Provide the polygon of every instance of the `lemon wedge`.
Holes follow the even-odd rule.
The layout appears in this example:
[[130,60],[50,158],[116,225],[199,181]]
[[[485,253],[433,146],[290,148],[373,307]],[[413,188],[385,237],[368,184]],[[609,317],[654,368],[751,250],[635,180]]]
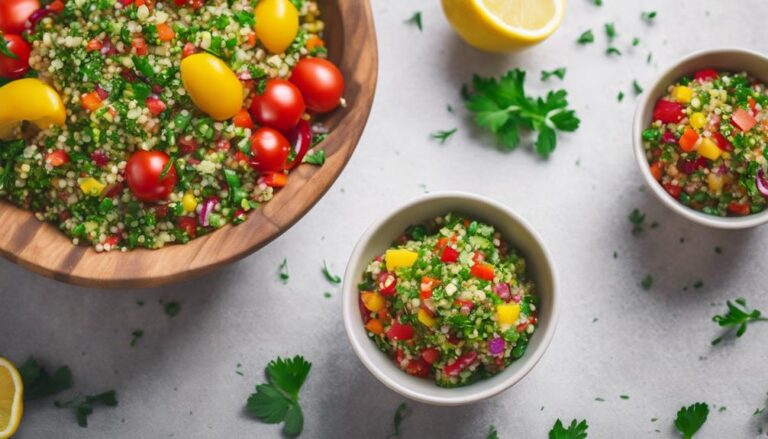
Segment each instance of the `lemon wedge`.
[[23,385],[21,377],[14,365],[4,358],[0,357],[0,439],[8,439],[15,433],[21,421],[23,410]]
[[546,39],[560,26],[565,12],[566,0],[442,0],[443,9],[450,23],[460,36],[469,44],[484,51],[504,53],[522,49],[532,46]]

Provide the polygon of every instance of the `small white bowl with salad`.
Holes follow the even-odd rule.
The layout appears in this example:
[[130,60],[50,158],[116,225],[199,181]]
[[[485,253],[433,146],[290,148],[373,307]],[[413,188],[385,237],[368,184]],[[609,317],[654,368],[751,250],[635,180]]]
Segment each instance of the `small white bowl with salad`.
[[373,375],[392,390],[419,402],[445,406],[468,404],[492,397],[519,382],[540,360],[553,337],[558,317],[557,275],[552,258],[541,238],[525,220],[503,204],[478,195],[461,192],[443,192],[422,196],[403,205],[369,227],[354,250],[345,272],[342,301],[345,329],[356,354]]

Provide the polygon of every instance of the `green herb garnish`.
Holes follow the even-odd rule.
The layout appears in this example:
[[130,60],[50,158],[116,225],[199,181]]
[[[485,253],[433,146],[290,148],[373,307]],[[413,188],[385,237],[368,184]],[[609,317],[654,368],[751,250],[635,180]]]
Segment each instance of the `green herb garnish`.
[[589,29],[581,34],[577,40],[577,43],[583,45],[589,44],[594,42],[594,37],[593,33],[591,29]]
[[177,316],[180,311],[181,307],[180,303],[173,301],[175,302],[169,302],[164,305],[164,312],[171,318]]
[[5,40],[3,32],[0,31],[0,55],[16,60],[19,57],[14,53],[12,52],[8,46],[9,42]]
[[636,37],[632,39],[632,45],[633,47],[637,47],[640,43],[640,39]]
[[451,136],[457,132],[458,128],[454,128],[450,130],[437,131],[430,134],[430,138],[438,141],[441,145],[445,143]]
[[622,102],[625,96],[624,92],[622,91],[620,91],[617,96],[617,98],[618,102]]
[[306,154],[301,163],[305,163],[317,166],[321,166],[325,163],[326,155],[324,150],[319,150],[314,152]]
[[416,26],[420,31],[423,31],[422,20],[422,14],[419,10],[419,12],[415,12],[409,19],[405,21],[405,23],[412,24]]
[[613,41],[617,36],[618,35],[616,31],[614,23],[606,23],[604,26],[605,31],[606,35],[608,38],[609,42]]
[[644,228],[644,223],[646,215],[639,211],[636,207],[628,216],[629,221],[632,225],[632,234],[636,236],[643,232]]
[[283,284],[287,283],[290,277],[288,270],[287,259],[286,257],[282,262],[279,267],[279,277]]
[[297,355],[292,359],[283,360],[279,357],[268,364],[266,370],[268,384],[260,384],[256,386],[256,393],[251,394],[246,403],[246,409],[255,417],[265,423],[275,424],[283,422],[283,433],[288,436],[294,437],[299,435],[303,429],[304,418],[299,402],[299,392],[306,379],[312,365],[301,356]]
[[337,275],[330,273],[329,269],[325,260],[323,262],[323,267],[322,271],[324,275],[328,281],[334,284],[340,284],[341,282],[341,278]]
[[[732,302],[727,300],[727,312],[723,315],[715,315],[712,320],[723,328],[727,328],[727,331],[735,330],[736,337],[741,337],[747,330],[749,324],[758,321],[768,321],[768,318],[762,317],[761,310],[748,310],[745,298],[739,298]],[[717,345],[723,340],[724,336],[720,336],[712,341],[712,345]]]
[[706,421],[709,413],[709,406],[705,403],[696,403],[687,407],[682,407],[678,412],[674,424],[677,431],[681,434],[684,439],[691,439],[699,430]]
[[466,105],[467,109],[475,114],[475,122],[481,127],[486,128],[495,134],[503,148],[514,150],[520,143],[519,129],[523,127],[537,131],[538,135],[535,145],[535,151],[545,159],[556,147],[556,130],[571,132],[579,127],[580,121],[573,110],[568,110],[567,92],[564,90],[550,91],[545,98],[534,98],[526,96],[524,88],[526,72],[516,69],[508,72],[498,80],[494,78],[486,78],[475,75],[473,79],[473,90]]
[[62,391],[72,388],[72,375],[69,367],[65,366],[60,367],[51,374],[43,367],[42,367],[34,357],[30,357],[27,361],[18,368],[24,387],[24,400],[28,401],[53,395]]
[[653,284],[654,280],[653,275],[649,274],[642,279],[640,283],[641,287],[645,290],[650,290]]
[[398,407],[395,412],[393,422],[394,428],[394,432],[387,437],[387,439],[395,438],[399,438],[401,434],[400,430],[402,422],[408,414],[408,408],[407,404],[403,402]]
[[499,439],[498,433],[495,427],[493,426],[491,426],[488,433],[486,437],[486,439]]
[[86,428],[88,424],[88,416],[92,414],[95,405],[100,404],[109,407],[113,407],[118,405],[117,396],[115,390],[111,390],[95,395],[88,395],[83,398],[77,397],[71,400],[63,402],[55,401],[54,404],[57,408],[69,408],[74,409],[75,415],[77,422],[80,427]]
[[548,439],[586,439],[588,435],[587,431],[588,427],[586,420],[578,421],[573,419],[568,428],[566,429],[560,419],[557,420],[549,434]]
[[554,76],[562,80],[563,80],[565,76],[567,71],[565,67],[561,67],[551,71],[542,71],[541,74],[541,81],[547,81],[550,77]]
[[606,54],[610,56],[611,55],[622,56],[622,53],[618,48],[611,46],[606,49]]
[[643,93],[644,90],[643,89],[637,81],[638,80],[633,80],[633,84],[632,84],[635,95],[639,95]]
[[135,330],[131,333],[132,337],[130,344],[130,346],[134,347],[136,343],[144,334],[143,330],[139,329],[138,329],[136,330]]
[[652,22],[657,16],[657,12],[655,11],[651,11],[647,12],[642,12],[641,14],[641,18],[646,21],[648,22]]

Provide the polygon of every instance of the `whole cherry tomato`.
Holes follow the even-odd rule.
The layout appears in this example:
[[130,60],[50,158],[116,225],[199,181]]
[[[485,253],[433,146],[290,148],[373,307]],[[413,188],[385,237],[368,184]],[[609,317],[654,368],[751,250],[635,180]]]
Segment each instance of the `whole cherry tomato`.
[[0,77],[11,79],[16,79],[22,77],[29,69],[29,59],[31,51],[30,45],[21,37],[17,35],[13,35],[5,34],[4,38],[7,49],[17,57],[13,58],[4,54],[0,50]]
[[40,4],[38,0],[2,0],[0,3],[0,31],[9,34],[21,34],[25,28],[25,23],[33,12],[41,8]]
[[[143,201],[158,201],[167,199],[171,192],[172,192],[177,181],[177,175],[174,166],[167,166],[170,158],[167,154],[159,151],[136,151],[128,160],[125,172],[125,176],[129,186],[132,191],[137,198]],[[161,179],[161,176],[167,167],[166,173]]]
[[250,146],[252,157],[250,164],[257,170],[263,172],[278,172],[284,170],[290,151],[290,145],[288,141],[281,133],[274,129],[267,127],[261,127],[255,131],[250,140],[252,145]]
[[345,87],[344,78],[339,70],[332,62],[318,58],[306,58],[299,61],[295,66],[289,79],[301,92],[308,108],[319,113],[329,112],[339,106]]
[[256,94],[249,109],[254,120],[262,125],[277,129],[282,132],[286,132],[296,125],[305,111],[305,104],[301,93],[297,87],[287,80],[275,78],[268,81],[263,94]]

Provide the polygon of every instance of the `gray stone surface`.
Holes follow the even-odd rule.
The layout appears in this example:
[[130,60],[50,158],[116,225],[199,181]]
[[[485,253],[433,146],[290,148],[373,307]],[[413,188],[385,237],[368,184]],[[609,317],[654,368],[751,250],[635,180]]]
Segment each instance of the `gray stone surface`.
[[[263,250],[212,275],[167,288],[117,292],[80,289],[36,276],[6,261],[0,261],[0,354],[19,362],[33,354],[49,365],[70,364],[77,384],[71,394],[117,389],[120,403],[116,409],[97,409],[87,429],[79,429],[70,413],[53,407],[50,401],[30,403],[18,438],[278,438],[280,428],[250,419],[242,408],[268,361],[279,355],[304,354],[314,365],[301,395],[306,416],[305,438],[384,438],[391,432],[393,411],[403,399],[383,386],[366,371],[348,345],[340,317],[340,289],[325,282],[320,270],[324,259],[340,274],[361,232],[386,210],[426,191],[465,189],[493,197],[515,208],[540,231],[556,258],[562,285],[562,316],[557,335],[540,365],[517,386],[491,400],[462,408],[442,408],[410,403],[412,413],[403,425],[403,438],[484,438],[490,424],[498,427],[501,438],[544,438],[556,419],[588,418],[593,438],[675,437],[671,423],[679,406],[702,400],[728,409],[721,413],[714,408],[700,438],[753,438],[768,419],[751,414],[766,404],[768,326],[754,325],[742,339],[711,348],[709,342],[720,333],[710,317],[724,309],[723,301],[743,295],[757,308],[768,309],[762,273],[768,266],[761,250],[768,228],[739,232],[719,232],[696,226],[672,215],[644,190],[631,153],[630,125],[635,105],[631,80],[647,85],[663,66],[692,51],[721,45],[765,49],[764,21],[768,8],[764,0],[628,1],[607,0],[601,9],[584,0],[571,0],[564,26],[549,40],[533,50],[510,56],[485,55],[462,44],[449,29],[437,2],[374,1],[381,65],[377,99],[365,134],[346,171],[320,203],[293,228]],[[457,91],[475,73],[499,75],[512,66],[528,69],[531,92],[564,86],[584,123],[577,133],[560,137],[557,151],[547,163],[523,149],[507,155],[492,148],[490,139],[469,124]],[[633,238],[626,215],[637,207],[661,225]],[[608,58],[602,25],[615,20],[623,57]],[[566,81],[539,82],[539,70],[567,66]],[[428,139],[429,132],[457,127],[460,131],[443,146]],[[174,319],[166,317],[158,300],[179,300],[182,310]],[[583,49],[574,43],[580,32],[592,27],[598,42]],[[424,32],[402,23],[417,9],[423,10]],[[279,262],[287,256],[292,279],[284,286],[277,277]],[[648,26],[640,20],[641,10],[659,10],[658,22]],[[640,289],[639,281],[649,272],[656,279],[650,292]],[[135,347],[129,346],[131,331],[141,328],[145,334]],[[630,48],[633,36],[641,38],[640,47]],[[627,94],[623,103],[615,99],[621,89]],[[239,362],[244,376],[234,373]],[[700,279],[704,287],[691,288]]]

